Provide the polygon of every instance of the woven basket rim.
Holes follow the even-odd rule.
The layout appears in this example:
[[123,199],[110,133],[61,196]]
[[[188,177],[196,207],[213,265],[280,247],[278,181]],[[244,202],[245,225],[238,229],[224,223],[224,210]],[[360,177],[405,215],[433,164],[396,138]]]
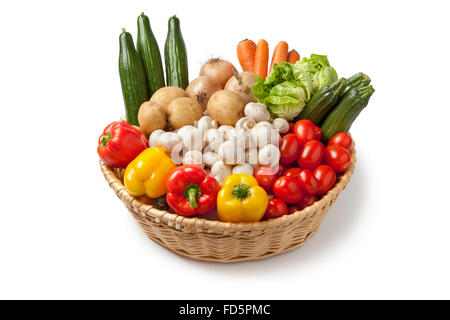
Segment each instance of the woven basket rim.
[[355,168],[356,160],[356,151],[354,147],[351,153],[352,162],[350,166],[344,174],[338,178],[336,185],[330,190],[319,200],[312,205],[294,213],[288,215],[284,215],[278,218],[250,223],[223,222],[216,220],[210,220],[199,217],[185,217],[166,211],[157,209],[150,205],[144,203],[129,194],[123,183],[117,176],[113,169],[106,165],[100,160],[100,168],[105,178],[110,186],[122,200],[132,207],[137,208],[143,215],[147,215],[161,221],[165,222],[169,225],[175,225],[176,227],[190,230],[194,228],[206,229],[210,232],[225,234],[229,233],[254,231],[257,232],[279,228],[296,220],[302,220],[307,217],[319,207],[324,207],[335,198],[335,194],[339,194],[347,184]]

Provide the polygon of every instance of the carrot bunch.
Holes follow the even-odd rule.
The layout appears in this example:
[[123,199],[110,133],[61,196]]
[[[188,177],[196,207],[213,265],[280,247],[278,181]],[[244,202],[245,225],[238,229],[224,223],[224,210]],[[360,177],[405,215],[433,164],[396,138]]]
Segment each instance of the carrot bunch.
[[268,65],[269,59],[269,47],[267,41],[263,39],[259,40],[257,44],[251,40],[246,39],[238,43],[237,48],[237,54],[239,62],[243,70],[252,72],[264,79],[267,77],[268,71],[272,72],[274,64],[280,65],[282,62],[286,61],[293,64],[300,59],[299,53],[295,50],[289,51],[288,43],[284,41],[280,41],[275,48],[272,55],[272,59],[270,65],[270,70]]
[[261,77],[265,79],[267,75],[268,64],[269,54],[269,47],[267,42],[263,39],[259,40],[256,48],[254,73]]
[[243,70],[244,71],[248,71],[253,72],[255,63],[256,43],[251,40],[245,39],[238,43],[237,48],[237,54],[239,62],[240,63]]

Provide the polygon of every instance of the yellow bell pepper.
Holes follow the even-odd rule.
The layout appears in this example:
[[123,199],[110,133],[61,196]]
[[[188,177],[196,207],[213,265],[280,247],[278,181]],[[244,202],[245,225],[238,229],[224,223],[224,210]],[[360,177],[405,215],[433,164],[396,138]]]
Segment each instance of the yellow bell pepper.
[[253,176],[246,174],[232,174],[223,183],[222,188],[219,192],[217,202],[217,209],[219,220],[226,222],[257,222],[263,217],[268,205],[268,196],[265,190],[259,186],[257,181]]
[[161,148],[152,147],[144,150],[127,166],[124,176],[124,183],[130,194],[134,196],[139,196],[146,195],[151,198],[157,198],[167,193],[166,181],[169,174],[176,166],[169,156],[167,156]]

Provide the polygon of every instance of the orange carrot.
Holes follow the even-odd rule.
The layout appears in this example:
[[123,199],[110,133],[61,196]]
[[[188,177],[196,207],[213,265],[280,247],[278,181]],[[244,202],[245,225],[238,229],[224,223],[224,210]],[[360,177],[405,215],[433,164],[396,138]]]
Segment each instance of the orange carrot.
[[273,54],[270,68],[270,72],[272,72],[273,67],[275,63],[280,66],[281,62],[287,61],[288,55],[288,43],[284,41],[280,41],[275,48]]
[[255,62],[255,58],[256,44],[251,40],[245,39],[238,43],[237,48],[237,53],[238,59],[243,70],[244,71],[248,71],[253,72]]
[[264,40],[264,39],[260,39],[256,47],[255,60],[254,73],[263,78],[264,79],[266,78],[268,69],[269,49],[267,41]]
[[298,52],[295,50],[291,50],[288,55],[288,57],[287,61],[292,64],[295,64],[299,59],[300,61],[300,56]]

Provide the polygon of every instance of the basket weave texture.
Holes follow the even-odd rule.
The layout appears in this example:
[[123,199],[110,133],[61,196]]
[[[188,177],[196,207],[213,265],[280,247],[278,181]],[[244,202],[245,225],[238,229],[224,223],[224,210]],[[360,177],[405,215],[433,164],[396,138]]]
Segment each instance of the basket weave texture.
[[354,149],[352,155],[352,164],[345,174],[339,177],[334,188],[313,205],[295,213],[266,221],[251,223],[228,223],[200,218],[190,218],[157,209],[140,201],[128,193],[122,181],[120,171],[109,167],[100,161],[101,171],[110,186],[132,214],[148,237],[165,247],[181,255],[196,259],[223,262],[232,262],[261,259],[289,251],[304,244],[318,229],[322,221],[340,193],[346,186],[355,168],[356,156]]

